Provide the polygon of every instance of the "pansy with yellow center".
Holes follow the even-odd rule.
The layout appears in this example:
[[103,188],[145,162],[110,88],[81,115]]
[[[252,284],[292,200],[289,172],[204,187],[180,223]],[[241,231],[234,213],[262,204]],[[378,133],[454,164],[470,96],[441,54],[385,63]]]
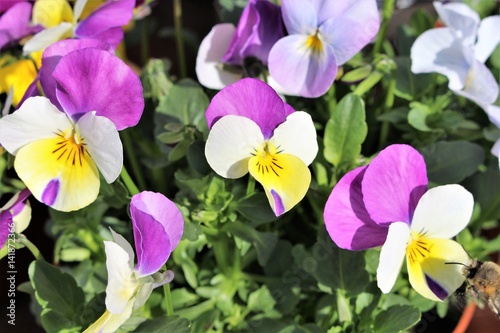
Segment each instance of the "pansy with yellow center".
[[278,40],[270,50],[268,62],[269,66],[270,76],[289,93],[306,97],[317,97],[326,93],[336,77],[337,67],[344,64],[370,42],[377,33],[380,25],[379,15],[376,0],[332,0],[328,1],[320,0],[281,0],[281,6],[282,16],[288,35]]
[[324,217],[328,232],[333,241],[341,248],[352,250],[362,250],[378,246],[382,246],[377,274],[377,284],[384,293],[390,292],[398,276],[405,257],[407,265],[410,284],[419,293],[427,298],[438,301],[443,300],[456,290],[464,281],[460,266],[445,264],[451,262],[467,263],[470,259],[460,244],[450,239],[466,227],[471,217],[474,203],[472,195],[461,186],[456,184],[439,186],[426,191],[427,185],[426,167],[423,157],[412,147],[405,145],[391,145],[379,153],[368,166],[360,167],[349,172],[335,186],[325,206]]
[[295,112],[291,106],[284,102],[270,86],[257,79],[245,78],[225,88],[215,95],[206,112],[207,121],[211,129],[207,141],[205,151],[208,162],[215,172],[224,177],[233,179],[242,177],[248,172],[263,185],[270,204],[277,217],[293,207],[305,196],[310,184],[311,176],[308,166],[314,159],[318,151],[315,128],[310,116],[304,112]]
[[23,47],[23,52],[27,54],[34,51],[43,50],[53,43],[62,39],[69,38],[90,38],[106,42],[116,48],[123,38],[124,33],[122,26],[126,25],[132,18],[135,5],[135,0],[109,0],[95,9],[91,14],[81,20],[80,19],[86,7],[88,0],[76,0],[72,9],[68,0],[37,0],[34,5],[33,10],[33,23],[41,25],[46,28],[32,37]]
[[123,152],[118,130],[136,125],[142,114],[144,103],[141,84],[139,78],[125,63],[108,51],[94,47],[78,48],[77,43],[88,46],[89,42],[76,40],[69,44],[62,42],[51,47],[57,49],[60,55],[53,61],[50,73],[52,80],[40,81],[46,97],[31,97],[26,99],[17,111],[0,119],[0,144],[9,152],[15,156],[14,167],[19,177],[27,186],[35,198],[53,208],[62,211],[78,210],[92,203],[98,195],[100,186],[99,171],[109,184],[119,176],[123,162]]

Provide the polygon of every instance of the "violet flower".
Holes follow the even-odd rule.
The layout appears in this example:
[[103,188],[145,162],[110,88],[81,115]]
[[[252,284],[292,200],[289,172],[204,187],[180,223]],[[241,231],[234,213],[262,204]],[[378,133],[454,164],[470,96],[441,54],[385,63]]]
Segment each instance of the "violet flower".
[[38,32],[43,29],[40,25],[31,25],[31,19],[32,5],[28,2],[14,2],[0,17],[0,50],[13,44],[18,42],[22,38]]
[[85,333],[98,332],[115,332],[131,315],[134,310],[140,308],[148,299],[153,289],[167,283],[172,282],[174,272],[168,271],[162,273],[158,272],[167,261],[171,253],[178,245],[183,233],[184,223],[181,213],[174,203],[161,194],[145,191],[133,196],[130,205],[130,211],[132,222],[137,263],[134,268],[134,251],[131,245],[120,235],[111,230],[114,241],[104,241],[106,254],[106,263],[108,274],[108,283],[106,289],[106,311],[98,320],[85,330]]
[[56,1],[37,1],[33,9],[33,17],[34,23],[40,24],[46,28],[39,32],[24,45],[23,50],[25,54],[35,51],[42,50],[59,40],[67,38],[90,38],[106,42],[116,48],[123,38],[123,30],[122,26],[126,25],[132,18],[135,5],[135,0],[108,0],[83,20],[79,20],[87,0],[77,0],[72,8],[66,0],[60,0]]
[[269,69],[271,77],[286,90],[296,95],[307,97],[317,97],[326,93],[334,81],[337,73],[337,67],[345,63],[371,41],[378,31],[380,24],[378,9],[375,0],[350,0],[334,1],[312,0],[281,0],[282,15],[288,35],[277,42],[270,51],[269,58]]
[[415,290],[426,298],[439,301],[444,299],[456,290],[464,281],[460,266],[445,264],[450,262],[468,263],[470,259],[460,244],[450,239],[466,227],[471,217],[474,203],[472,195],[459,185],[451,185],[439,186],[426,191],[427,185],[426,167],[423,157],[411,147],[406,145],[391,145],[379,153],[368,166],[359,167],[347,173],[335,186],[325,206],[324,217],[328,232],[333,241],[341,248],[352,250],[360,250],[382,246],[377,274],[377,282],[380,289],[386,294],[391,290],[397,278],[405,257],[407,265],[410,283]]
[[31,219],[31,209],[28,198],[31,193],[28,189],[24,189],[13,196],[4,206],[0,208],[0,249],[7,242],[8,236],[14,232],[18,234],[22,233],[28,226]]
[[206,112],[206,117],[210,130],[205,149],[205,153],[208,162],[215,172],[223,177],[233,179],[240,178],[249,172],[263,186],[271,207],[276,216],[283,214],[300,202],[309,188],[311,176],[308,166],[314,159],[318,151],[315,127],[309,114],[300,111],[296,112],[291,106],[285,103],[269,85],[257,79],[245,78],[225,88],[215,95]]
[[279,7],[266,0],[250,0],[244,9],[236,29],[231,23],[216,24],[202,42],[199,49],[196,62],[196,71],[200,84],[212,89],[220,89],[235,82],[243,77],[258,77],[267,80],[267,72],[268,56],[271,48],[284,34],[284,28]]
[[[137,124],[142,114],[144,104],[141,82],[135,73],[121,60],[107,50],[94,47],[79,48],[91,44],[95,46],[103,45],[100,41],[80,40],[58,42],[46,50],[53,62],[46,67],[47,73],[41,72],[41,84],[47,97],[29,97],[17,111],[0,119],[0,144],[8,151],[15,156],[14,167],[19,177],[38,200],[57,210],[66,211],[78,210],[93,202],[98,195],[100,185],[99,170],[108,183],[114,182],[122,169],[123,159],[122,145],[117,131]],[[52,79],[43,79],[50,71]]]

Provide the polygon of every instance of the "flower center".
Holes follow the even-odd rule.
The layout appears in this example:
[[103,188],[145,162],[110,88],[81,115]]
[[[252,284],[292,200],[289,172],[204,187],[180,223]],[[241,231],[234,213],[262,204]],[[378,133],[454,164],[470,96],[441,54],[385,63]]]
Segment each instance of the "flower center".
[[272,144],[266,141],[262,146],[257,149],[254,148],[255,152],[251,154],[257,157],[256,166],[258,173],[262,173],[264,175],[272,173],[279,177],[280,171],[284,169],[280,164],[276,155],[280,154],[284,150],[279,150],[279,146],[277,147]]
[[74,129],[69,129],[64,131],[59,130],[56,134],[58,138],[56,144],[57,148],[52,151],[53,154],[57,156],[57,161],[65,161],[69,165],[75,166],[77,164],[82,167],[82,162],[85,157],[86,153],[85,145],[84,140]]
[[406,254],[409,261],[413,264],[418,263],[422,263],[429,255],[430,249],[432,244],[423,234],[419,233],[411,233],[411,239],[407,247]]
[[319,54],[322,52],[323,48],[323,44],[319,36],[318,37],[318,32],[317,30],[315,34],[308,37],[306,42],[306,46],[310,49],[311,49],[313,53]]

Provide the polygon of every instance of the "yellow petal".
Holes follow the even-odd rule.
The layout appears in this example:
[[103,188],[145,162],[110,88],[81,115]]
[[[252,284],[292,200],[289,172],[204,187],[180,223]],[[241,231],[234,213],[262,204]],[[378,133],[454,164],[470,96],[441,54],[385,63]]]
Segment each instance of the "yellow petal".
[[69,211],[81,209],[96,200],[99,190],[100,182],[97,167],[85,148],[84,144],[76,142],[72,135],[72,129],[67,129],[66,132],[61,132],[53,138],[39,140],[26,145],[18,151],[14,164],[17,174],[38,200],[45,203],[55,209],[63,211]]
[[449,239],[426,239],[424,236],[417,239],[413,238],[413,241],[407,246],[407,265],[410,283],[415,290],[423,296],[432,300],[438,301],[442,301],[464,283],[464,277],[461,272],[462,266],[455,264],[448,264],[453,262],[464,263],[468,263],[468,256],[461,245],[454,241]]
[[63,22],[73,23],[73,12],[71,6],[67,0],[37,0],[33,6],[33,10],[32,19],[34,24],[41,24],[45,28],[51,28],[58,25]]
[[13,105],[17,106],[29,86],[37,76],[37,71],[35,65],[32,60],[26,59],[21,59],[0,68],[0,93],[8,93],[12,86],[14,91],[13,98]]
[[287,154],[282,154],[274,147],[267,142],[262,148],[257,151],[254,157],[250,158],[249,163],[249,171],[254,178],[262,184],[274,213],[278,216],[286,212],[295,206],[305,195],[309,187],[311,180],[311,175],[309,169],[301,159],[293,155]]
[[107,1],[104,0],[94,0],[90,1],[87,1],[87,2],[80,16],[79,21],[83,20],[96,10],[99,7]]
[[118,314],[113,314],[106,310],[104,314],[95,322],[82,333],[113,333],[131,316],[134,302],[135,302],[135,297],[129,300],[125,309],[122,313]]

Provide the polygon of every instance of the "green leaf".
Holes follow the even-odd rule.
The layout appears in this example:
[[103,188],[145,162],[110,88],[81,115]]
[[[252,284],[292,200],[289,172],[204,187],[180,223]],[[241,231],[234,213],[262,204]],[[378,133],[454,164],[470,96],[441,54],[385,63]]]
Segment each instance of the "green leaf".
[[434,112],[426,105],[422,103],[417,102],[413,102],[409,104],[411,108],[408,114],[408,123],[415,128],[421,131],[428,132],[434,130],[428,126],[426,122],[427,117]]
[[206,159],[205,154],[205,142],[197,140],[197,141],[192,142],[188,149],[187,154],[187,159],[189,164],[198,172],[203,175],[207,175],[212,170]]
[[269,259],[278,241],[278,237],[274,233],[268,232],[260,232],[249,226],[238,222],[228,224],[228,228],[233,234],[233,235],[253,244],[256,249],[257,253],[257,257],[258,261],[261,266],[265,266]]
[[318,235],[318,241],[313,247],[313,256],[310,260],[315,262],[315,272],[318,282],[334,289],[344,290],[348,296],[355,296],[363,292],[369,281],[369,276],[365,268],[364,254],[359,251],[358,252],[339,249],[333,242],[328,235],[325,228],[320,228]]
[[411,61],[410,57],[396,57],[395,61],[397,65],[396,74],[396,87],[395,92],[396,96],[403,98],[407,100],[415,100],[422,94],[430,87],[432,82],[433,76],[432,74],[414,74],[411,70]]
[[252,222],[252,226],[256,227],[256,226],[276,220],[278,218],[274,213],[270,207],[268,201],[267,196],[262,192],[255,192],[250,196],[244,199],[239,201],[236,207],[236,210]]
[[170,317],[158,317],[147,321],[138,326],[134,331],[138,333],[163,333],[167,332],[184,333],[191,333],[189,320],[175,316]]
[[426,163],[428,176],[429,180],[438,184],[443,184],[458,183],[475,173],[483,162],[485,157],[483,148],[477,144],[465,141],[443,141],[424,147],[421,151]]
[[190,79],[182,79],[170,89],[168,95],[160,104],[157,108],[157,112],[172,116],[180,120],[185,125],[195,125],[202,133],[208,133],[208,129],[205,118],[205,112],[209,104],[209,100],[202,88],[198,83]]
[[38,260],[30,264],[28,271],[32,285],[35,290],[36,299],[45,311],[42,314],[42,323],[47,331],[54,332],[58,332],[57,327],[64,328],[68,328],[73,325],[76,326],[85,301],[83,290],[77,286],[76,282],[71,275],[62,272],[57,268],[44,261]]
[[361,67],[360,67],[350,71],[346,73],[341,77],[341,81],[344,82],[349,83],[353,83],[358,82],[366,78],[370,75],[374,68],[370,65],[366,65]]
[[47,333],[57,333],[61,332],[68,333],[78,333],[82,331],[81,329],[82,327],[78,325],[73,321],[69,319],[60,313],[47,308],[42,311],[41,316],[41,322],[44,329]]
[[420,320],[421,314],[415,307],[408,305],[397,305],[389,308],[379,313],[376,317],[373,324],[373,333],[386,333],[399,332],[408,329],[416,324]]
[[332,114],[325,128],[324,143],[324,155],[326,160],[337,167],[342,165],[347,166],[351,165],[359,155],[361,151],[361,145],[365,140],[367,133],[367,125],[365,119],[365,112],[364,103],[360,96],[352,94],[348,94],[341,100]]
[[276,302],[272,296],[268,288],[265,285],[250,294],[248,300],[247,306],[249,311],[260,312],[269,312],[273,311],[276,304]]

